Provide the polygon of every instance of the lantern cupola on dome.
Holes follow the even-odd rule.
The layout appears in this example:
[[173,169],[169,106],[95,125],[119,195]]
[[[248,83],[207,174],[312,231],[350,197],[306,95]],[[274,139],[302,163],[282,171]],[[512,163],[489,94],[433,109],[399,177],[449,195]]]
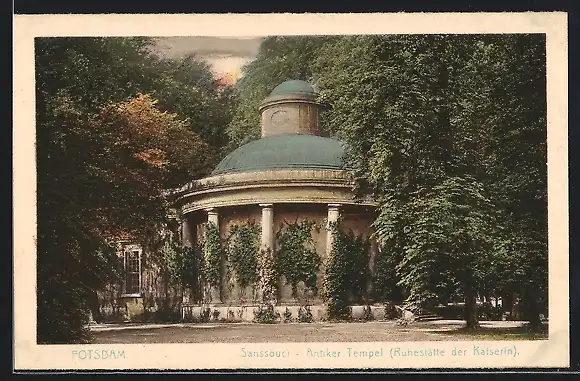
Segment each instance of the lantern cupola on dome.
[[318,94],[314,87],[305,81],[291,80],[282,83],[274,88],[268,97],[260,104],[262,138],[239,147],[223,159],[213,171],[212,175],[247,172],[288,169],[333,170],[341,170],[344,151],[341,143],[337,140],[320,136],[319,124],[320,112],[325,106],[317,101]]

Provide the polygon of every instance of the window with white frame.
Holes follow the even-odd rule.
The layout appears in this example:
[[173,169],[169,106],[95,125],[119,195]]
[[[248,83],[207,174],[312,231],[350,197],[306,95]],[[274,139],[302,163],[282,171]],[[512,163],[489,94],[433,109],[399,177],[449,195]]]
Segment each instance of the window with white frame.
[[142,281],[141,276],[141,264],[142,250],[140,246],[136,245],[125,245],[123,249],[124,279],[123,284],[123,294],[127,296],[141,296],[141,285]]

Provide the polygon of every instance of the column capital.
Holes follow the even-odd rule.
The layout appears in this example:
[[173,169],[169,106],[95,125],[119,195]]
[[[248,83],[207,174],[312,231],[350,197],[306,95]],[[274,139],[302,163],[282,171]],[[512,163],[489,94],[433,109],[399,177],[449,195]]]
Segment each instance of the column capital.
[[210,208],[203,209],[209,214],[217,214],[217,208],[212,207]]
[[330,203],[329,205],[328,203],[328,208],[331,209],[337,209],[343,206],[341,205],[343,204],[334,203]]
[[265,208],[272,208],[273,206],[273,204],[271,203],[263,203],[259,204],[260,207]]

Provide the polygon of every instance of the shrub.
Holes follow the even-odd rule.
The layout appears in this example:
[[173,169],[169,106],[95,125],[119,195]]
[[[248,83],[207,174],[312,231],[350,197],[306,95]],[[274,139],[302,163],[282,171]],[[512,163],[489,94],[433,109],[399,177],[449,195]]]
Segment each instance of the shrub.
[[384,319],[387,320],[392,320],[397,319],[399,314],[398,313],[396,308],[395,305],[389,302],[385,302],[384,305]]
[[277,322],[280,317],[279,313],[276,313],[272,304],[269,304],[265,306],[260,306],[259,308],[254,310],[254,322],[265,324],[272,324]]
[[243,315],[246,309],[245,305],[244,307],[243,305],[237,312],[238,319],[241,321],[243,320]]
[[364,309],[363,321],[370,321],[374,320],[374,316],[372,312],[372,310],[370,306],[365,306]]
[[286,307],[285,311],[283,317],[284,315],[284,321],[285,323],[289,323],[292,322],[292,312]]
[[209,322],[210,318],[210,314],[211,312],[210,308],[206,308],[203,308],[200,313],[200,317],[199,321],[202,322]]
[[170,323],[179,322],[182,317],[180,311],[174,309],[169,306],[161,306],[154,314],[154,320],[158,322]]
[[352,316],[352,308],[341,298],[336,298],[334,297],[327,301],[326,306],[326,319],[332,321],[347,321],[351,320]]
[[313,321],[313,317],[310,306],[306,305],[308,306],[302,307],[304,306],[300,306],[298,312],[298,321],[300,322],[309,323]]

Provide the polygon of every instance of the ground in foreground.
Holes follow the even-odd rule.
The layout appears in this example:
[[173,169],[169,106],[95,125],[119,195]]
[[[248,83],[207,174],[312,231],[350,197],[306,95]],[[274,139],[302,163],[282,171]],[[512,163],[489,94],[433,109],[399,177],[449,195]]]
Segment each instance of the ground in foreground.
[[474,331],[464,331],[464,321],[446,320],[427,322],[419,322],[406,326],[398,326],[393,322],[339,323],[310,323],[264,324],[247,323],[165,324],[100,325],[91,327],[95,337],[94,343],[101,344],[158,343],[200,343],[213,342],[228,343],[291,342],[368,342],[427,341],[489,340],[535,340],[548,338],[547,326],[540,332],[528,332],[522,322],[501,322],[497,321],[481,322],[481,329]]

